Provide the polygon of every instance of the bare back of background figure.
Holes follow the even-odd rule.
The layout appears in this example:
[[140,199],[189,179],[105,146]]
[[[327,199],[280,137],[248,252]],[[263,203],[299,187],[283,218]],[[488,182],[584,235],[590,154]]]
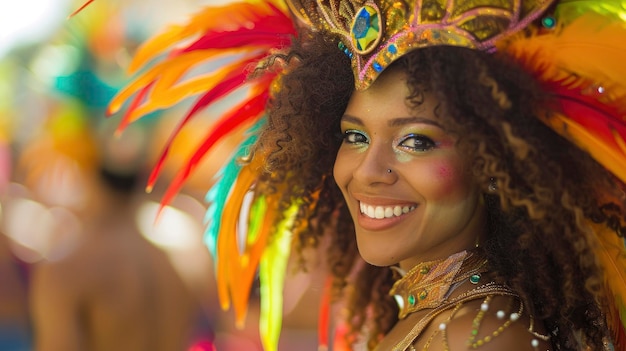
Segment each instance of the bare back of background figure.
[[75,350],[104,351],[114,350],[153,351],[183,350],[189,344],[191,331],[200,310],[191,294],[171,264],[166,254],[143,237],[135,226],[134,175],[123,176],[103,170],[100,177],[94,177],[89,196],[91,200],[82,215],[84,230],[79,244],[63,258],[53,262],[43,263],[34,268],[31,301],[35,338],[35,351]]

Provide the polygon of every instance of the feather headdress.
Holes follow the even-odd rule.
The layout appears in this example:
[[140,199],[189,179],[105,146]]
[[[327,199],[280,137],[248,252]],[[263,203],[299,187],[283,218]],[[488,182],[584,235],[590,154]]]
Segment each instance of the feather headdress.
[[[554,95],[559,106],[544,115],[544,122],[557,132],[584,150],[626,184],[626,65],[626,3],[619,1],[563,1],[556,9],[555,16],[547,18],[548,24],[542,29],[535,29],[535,35],[519,34],[499,44],[499,49],[512,57],[536,77],[546,90]],[[626,241],[608,228],[590,224],[593,228],[596,250],[605,274],[607,289],[614,300],[607,313],[607,321],[614,336],[614,346],[616,350],[626,350]]]
[[[183,26],[175,26],[144,44],[137,54],[130,68],[131,72],[147,68],[111,102],[109,113],[115,113],[129,102],[119,129],[155,110],[167,108],[191,96],[199,97],[173,133],[149,180],[148,189],[154,185],[172,142],[180,131],[198,112],[236,90],[246,88],[247,95],[218,120],[193,155],[175,177],[163,199],[164,205],[170,201],[209,149],[228,134],[243,134],[241,146],[217,176],[218,180],[207,196],[208,202],[206,242],[216,261],[219,298],[224,309],[233,306],[239,324],[243,322],[252,281],[258,270],[261,282],[261,333],[266,350],[276,350],[282,311],[281,295],[295,212],[300,205],[296,199],[285,213],[276,213],[278,198],[253,193],[254,185],[263,168],[263,155],[255,155],[251,163],[242,163],[255,141],[255,131],[262,125],[265,105],[278,73],[274,71],[248,80],[249,73],[270,51],[285,48],[296,33],[295,19],[317,30],[332,32],[342,38],[339,46],[351,59],[358,89],[365,89],[387,65],[410,50],[431,45],[455,45],[509,55],[533,75],[559,102],[551,111],[542,115],[546,124],[587,152],[626,184],[626,22],[626,4],[620,0],[492,0],[456,2],[451,0],[442,8],[440,0],[395,1],[389,0],[289,0],[285,2],[267,0],[246,2],[204,9]],[[626,252],[624,240],[605,228],[593,228],[599,256],[607,277],[607,285],[615,299],[614,307],[607,311],[616,349],[626,349]],[[202,65],[223,58],[228,58],[222,67],[198,74]]]

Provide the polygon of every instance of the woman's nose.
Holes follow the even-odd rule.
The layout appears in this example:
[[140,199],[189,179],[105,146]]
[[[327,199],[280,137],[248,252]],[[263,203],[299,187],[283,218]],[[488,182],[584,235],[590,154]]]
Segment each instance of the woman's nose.
[[396,181],[398,176],[396,172],[394,172],[392,151],[387,151],[380,147],[370,147],[366,152],[361,155],[361,159],[359,161],[353,172],[353,178],[367,185],[379,183],[382,184],[392,184]]

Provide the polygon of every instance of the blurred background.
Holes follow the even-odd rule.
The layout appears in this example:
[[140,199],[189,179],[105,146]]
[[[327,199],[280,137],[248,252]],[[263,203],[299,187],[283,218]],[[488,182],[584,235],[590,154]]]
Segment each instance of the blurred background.
[[[78,16],[68,19],[68,15],[81,5],[83,1],[65,0],[0,0],[0,351],[36,350],[36,325],[62,324],[61,315],[73,307],[58,292],[77,290],[91,301],[98,296],[124,296],[126,283],[113,280],[137,266],[147,267],[139,276],[158,276],[152,290],[142,300],[154,303],[154,311],[165,310],[164,305],[178,305],[177,313],[186,313],[192,322],[184,331],[185,350],[260,350],[256,306],[259,294],[253,290],[247,323],[243,330],[234,329],[232,311],[222,311],[216,299],[212,261],[203,242],[205,204],[204,197],[220,164],[229,154],[234,142],[226,141],[207,157],[171,205],[165,208],[159,220],[155,221],[160,199],[168,180],[194,147],[219,111],[209,109],[186,128],[173,146],[170,158],[155,189],[149,194],[144,191],[147,176],[170,132],[188,106],[181,106],[149,116],[132,125],[118,137],[113,133],[121,116],[105,117],[105,108],[118,89],[130,80],[125,71],[134,51],[141,42],[162,30],[167,24],[181,22],[202,6],[226,2],[203,0],[97,0]],[[284,329],[279,348],[283,350],[317,350],[316,322],[321,278],[314,267],[309,273],[287,274]],[[184,297],[156,293],[179,284]],[[121,316],[142,325],[141,316],[129,315]],[[151,319],[168,320],[173,312],[166,316],[150,314]],[[112,279],[106,268],[116,271]],[[86,326],[78,327],[87,334]]]

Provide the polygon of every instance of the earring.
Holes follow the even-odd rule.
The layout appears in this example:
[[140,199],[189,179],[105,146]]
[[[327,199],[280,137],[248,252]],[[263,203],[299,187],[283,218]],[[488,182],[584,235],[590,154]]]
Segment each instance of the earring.
[[391,169],[387,169],[387,173],[392,173],[392,170]]
[[496,192],[498,190],[497,186],[497,182],[495,178],[491,176],[488,187],[489,192]]

